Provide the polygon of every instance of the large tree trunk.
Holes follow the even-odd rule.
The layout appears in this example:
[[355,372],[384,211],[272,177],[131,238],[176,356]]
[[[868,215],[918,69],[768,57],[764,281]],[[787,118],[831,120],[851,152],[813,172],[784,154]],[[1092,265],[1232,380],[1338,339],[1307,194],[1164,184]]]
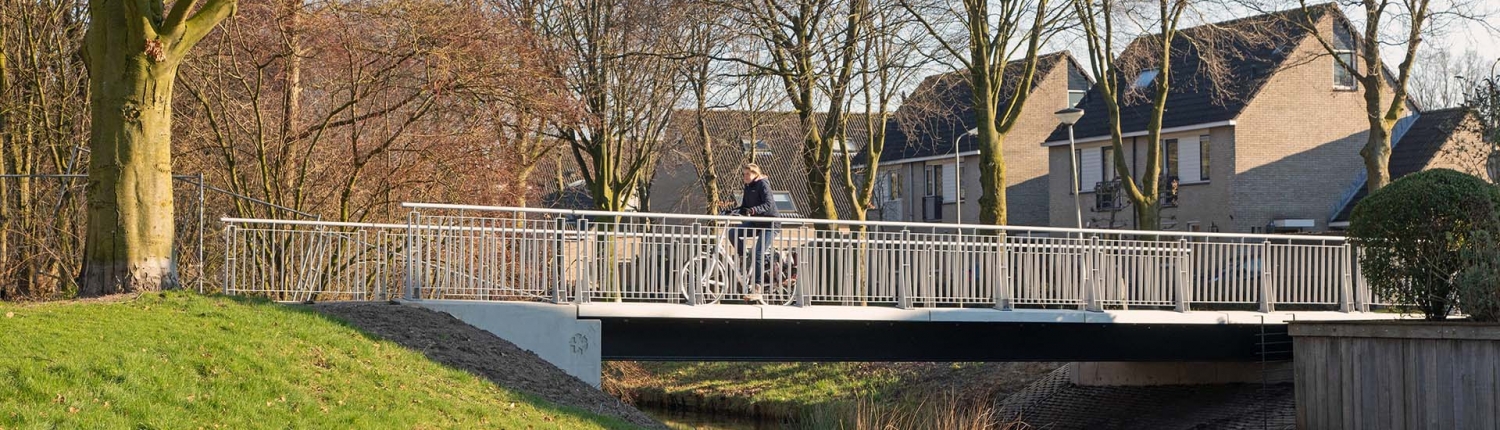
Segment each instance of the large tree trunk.
[[107,39],[122,37],[123,22],[113,29],[107,21],[94,23],[89,40],[90,55],[104,55],[91,63],[91,146],[88,193],[89,209],[84,279],[78,294],[85,297],[129,292],[152,291],[176,286],[176,272],[172,254],[174,210],[171,177],[171,93],[177,65],[153,63],[143,54],[130,55],[106,50]]
[[1137,225],[1135,229],[1153,231],[1160,230],[1161,220],[1160,200],[1155,193],[1140,201],[1132,202],[1136,218]]
[[1384,117],[1381,101],[1384,86],[1382,80],[1384,75],[1377,73],[1371,73],[1379,79],[1367,79],[1361,83],[1364,90],[1370,128],[1366,143],[1359,152],[1364,162],[1367,176],[1366,185],[1367,190],[1372,193],[1390,183],[1389,161],[1392,151],[1392,131],[1395,121]]
[[[1004,225],[1008,224],[1005,166],[1003,150],[1005,137],[997,128],[995,104],[988,95],[994,93],[991,86],[995,84],[987,73],[971,73],[971,84],[973,88],[976,125],[979,143],[980,179],[982,190],[979,200],[979,223],[989,225]],[[962,178],[958,178],[957,192],[962,195]]]
[[153,5],[124,1],[97,0],[89,4],[89,26],[84,38],[84,56],[89,70],[91,123],[88,198],[89,203],[83,275],[77,295],[85,297],[119,293],[150,291],[173,287],[178,283],[173,253],[174,219],[171,168],[171,103],[176,71],[186,52],[235,9],[235,0],[209,0],[199,11],[191,12],[197,0],[178,0],[164,17],[159,2]]

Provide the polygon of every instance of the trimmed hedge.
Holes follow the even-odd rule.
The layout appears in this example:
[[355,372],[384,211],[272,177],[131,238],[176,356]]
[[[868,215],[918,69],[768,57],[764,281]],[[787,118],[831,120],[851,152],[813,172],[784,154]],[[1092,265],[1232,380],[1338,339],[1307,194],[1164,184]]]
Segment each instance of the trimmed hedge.
[[1414,305],[1430,320],[1443,320],[1457,303],[1458,275],[1466,269],[1464,251],[1484,231],[1499,233],[1500,190],[1477,177],[1447,169],[1434,169],[1406,176],[1373,193],[1357,204],[1352,213],[1348,233],[1353,243],[1361,248],[1360,267],[1376,295],[1401,303]]

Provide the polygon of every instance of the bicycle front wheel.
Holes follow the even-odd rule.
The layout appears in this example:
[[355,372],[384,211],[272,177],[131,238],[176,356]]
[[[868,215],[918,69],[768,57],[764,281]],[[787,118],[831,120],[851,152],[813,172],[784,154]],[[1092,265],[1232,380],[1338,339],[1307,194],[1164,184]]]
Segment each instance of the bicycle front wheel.
[[693,303],[696,297],[696,304],[717,304],[726,290],[730,290],[731,278],[727,265],[717,259],[704,256],[700,256],[691,260],[679,270],[678,279],[678,286],[684,298]]

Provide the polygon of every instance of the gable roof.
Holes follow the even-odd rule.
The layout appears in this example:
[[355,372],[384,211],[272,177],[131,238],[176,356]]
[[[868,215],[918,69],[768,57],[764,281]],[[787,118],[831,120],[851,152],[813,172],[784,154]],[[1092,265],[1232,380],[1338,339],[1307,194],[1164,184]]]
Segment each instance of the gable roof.
[[[1471,112],[1464,106],[1446,109],[1426,111],[1421,114],[1402,138],[1393,147],[1388,166],[1391,180],[1396,180],[1406,175],[1423,171],[1440,154],[1444,145],[1449,142],[1458,130],[1463,121]],[[1354,206],[1368,194],[1367,189],[1363,185],[1333,218],[1332,222],[1348,221]]]
[[[886,142],[880,158],[882,163],[944,155],[953,155],[953,140],[977,125],[972,102],[973,93],[967,70],[928,76],[916,87],[886,125]],[[1069,74],[1069,87],[1084,91],[1091,86],[1091,82],[1071,55],[1064,51],[1039,56],[1031,90],[1035,90],[1051,72],[1065,68]],[[999,93],[1000,106],[1006,106],[1015,94],[1018,83],[1016,79],[1006,79]],[[1020,75],[1025,65],[1023,59],[1006,63],[1005,77]],[[958,152],[963,153],[977,150],[978,142],[974,139],[962,139]],[[862,151],[856,159],[856,164],[862,164],[869,155]]]
[[[734,200],[734,195],[743,189],[738,173],[740,166],[747,162],[746,145],[756,146],[756,162],[769,178],[773,191],[788,193],[797,209],[795,213],[783,213],[784,217],[806,217],[811,210],[806,171],[801,154],[805,133],[795,112],[761,112],[722,110],[704,111],[705,124],[714,143],[714,168],[720,195],[716,200]],[[672,133],[674,142],[658,167],[658,178],[653,181],[653,194],[664,193],[662,197],[678,199],[667,207],[655,207],[651,209],[690,213],[702,212],[702,188],[699,183],[698,162],[701,156],[702,140],[697,128],[697,111],[677,111],[673,117]],[[835,206],[841,219],[851,217],[853,205],[842,184],[843,167],[836,154],[831,185]],[[861,144],[868,139],[864,122],[851,118],[847,124],[847,139],[851,145]],[[816,113],[813,120],[821,126],[826,117],[826,113]],[[750,142],[752,135],[758,142]]]
[[[1325,13],[1341,14],[1335,4],[1330,3],[1254,16],[1179,30],[1171,45],[1170,87],[1162,120],[1162,129],[1228,122],[1236,118],[1276,72],[1285,65],[1296,45],[1311,33],[1298,24],[1312,14],[1311,21],[1318,22]],[[1120,128],[1123,133],[1141,132],[1147,129],[1153,106],[1150,94],[1131,92],[1130,87],[1142,71],[1156,69],[1152,66],[1160,34],[1135,39],[1122,53],[1116,62],[1118,71],[1111,78],[1117,83],[1120,112]],[[1080,139],[1111,135],[1106,106],[1098,88],[1090,90],[1078,107],[1086,113],[1074,127],[1075,138]],[[1046,141],[1062,142],[1067,140],[1067,127],[1061,124]],[[1200,49],[1212,49],[1219,59],[1218,67],[1205,61]],[[1158,76],[1150,85],[1158,84],[1162,79]]]

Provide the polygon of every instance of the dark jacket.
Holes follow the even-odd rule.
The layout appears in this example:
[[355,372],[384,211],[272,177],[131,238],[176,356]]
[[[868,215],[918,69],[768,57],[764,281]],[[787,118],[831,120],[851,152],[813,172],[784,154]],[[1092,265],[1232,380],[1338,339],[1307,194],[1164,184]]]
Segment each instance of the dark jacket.
[[[768,179],[762,178],[745,185],[742,193],[741,204],[736,210],[741,214],[754,217],[778,217],[779,215],[769,183]],[[773,228],[775,223],[763,222],[746,222],[744,226],[755,228]]]

